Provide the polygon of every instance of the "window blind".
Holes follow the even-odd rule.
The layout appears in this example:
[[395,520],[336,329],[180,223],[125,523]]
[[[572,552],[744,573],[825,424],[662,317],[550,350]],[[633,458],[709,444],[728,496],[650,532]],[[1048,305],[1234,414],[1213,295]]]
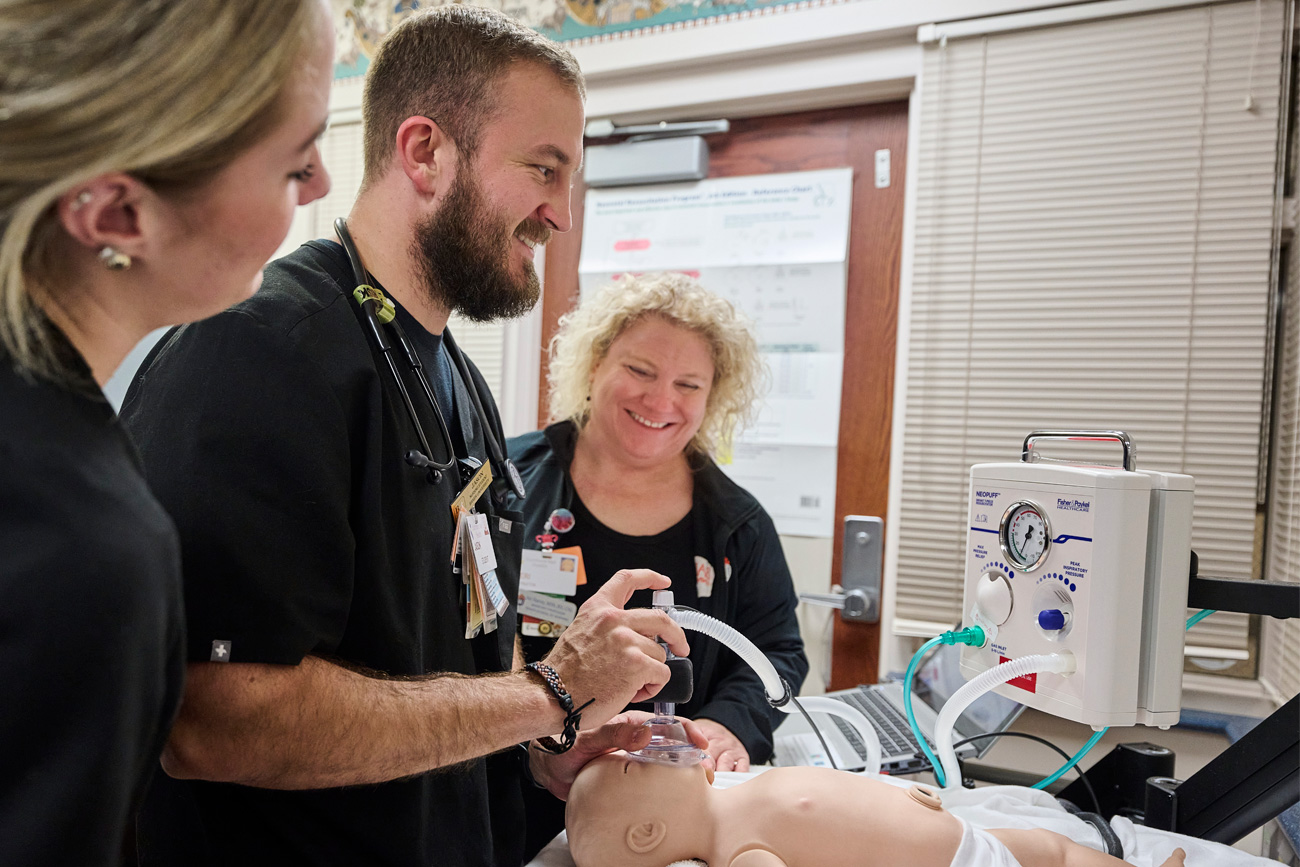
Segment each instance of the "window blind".
[[[918,179],[904,417],[896,612],[903,621],[950,624],[961,617],[969,467],[977,462],[1017,460],[1024,435],[1037,428],[1118,428],[1133,435],[1140,467],[1192,474],[1197,479],[1193,541],[1205,575],[1250,579],[1255,545],[1269,304],[1283,4],[1279,0],[1203,6],[942,41],[925,46],[919,89]],[[1225,613],[1202,622],[1187,640],[1241,659],[1248,649],[1248,618]]]
[[336,218],[347,216],[359,190],[364,173],[362,123],[355,121],[346,123],[331,123],[320,143],[321,157],[331,177],[331,186],[328,194],[310,205],[310,233],[307,239],[334,237],[333,223]]
[[[1281,309],[1278,346],[1277,386],[1275,391],[1273,436],[1274,454],[1270,498],[1266,577],[1275,581],[1300,582],[1300,296],[1300,260],[1293,237]],[[1280,620],[1262,617],[1261,679],[1285,699],[1300,692],[1300,619]]]

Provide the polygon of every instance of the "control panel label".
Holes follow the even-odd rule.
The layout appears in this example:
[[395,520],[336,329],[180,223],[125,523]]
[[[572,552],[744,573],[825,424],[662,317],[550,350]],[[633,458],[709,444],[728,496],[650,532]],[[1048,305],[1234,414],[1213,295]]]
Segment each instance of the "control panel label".
[[[1036,672],[1018,677],[1011,680],[1007,681],[1008,685],[1014,686],[1025,690],[1031,693],[1036,693],[1036,685],[1037,673]],[[1010,661],[1010,658],[1001,655],[998,662],[1003,663]]]

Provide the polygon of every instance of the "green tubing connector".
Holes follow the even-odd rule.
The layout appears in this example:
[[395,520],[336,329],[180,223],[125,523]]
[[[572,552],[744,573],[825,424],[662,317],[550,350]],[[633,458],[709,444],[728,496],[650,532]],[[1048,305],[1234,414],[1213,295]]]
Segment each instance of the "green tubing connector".
[[942,634],[939,639],[946,645],[963,644],[975,647],[983,647],[987,641],[985,631],[979,625],[973,625],[962,630],[955,632],[950,631]]

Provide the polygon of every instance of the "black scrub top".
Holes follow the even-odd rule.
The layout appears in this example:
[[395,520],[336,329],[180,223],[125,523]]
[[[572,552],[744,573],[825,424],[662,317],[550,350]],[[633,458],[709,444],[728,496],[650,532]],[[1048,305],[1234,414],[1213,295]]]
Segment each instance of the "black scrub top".
[[75,350],[56,334],[62,352],[77,371],[82,384],[68,389],[18,373],[10,356],[0,348],[0,706],[0,865],[119,865],[124,835],[165,742],[179,702],[184,672],[179,550],[174,527],[145,484],[134,451],[116,417]]
[[[575,594],[566,599],[579,607],[598,591],[620,569],[649,569],[671,578],[675,605],[698,608],[695,572],[693,517],[690,512],[674,525],[657,534],[640,536],[621,533],[600,522],[587,508],[575,491],[569,504],[575,520],[572,529],[560,535],[555,548],[580,547],[587,583],[577,586]],[[540,661],[555,645],[556,637],[523,635],[521,641],[526,661]],[[639,590],[634,592],[625,607],[629,609],[650,607],[653,600],[653,590]]]
[[[510,667],[516,623],[513,604],[496,632],[466,640],[462,580],[451,571],[452,502],[460,487],[447,476],[437,485],[402,458],[419,443],[391,375],[369,343],[352,292],[351,270],[341,246],[313,241],[268,267],[259,293],[227,312],[172,332],[146,361],[124,404],[123,417],[136,437],[151,484],[176,521],[183,549],[189,660],[296,664],[309,654],[392,676],[501,671]],[[158,780],[147,799],[139,827],[142,864],[517,865],[522,845],[518,757],[506,754],[398,781],[325,790],[281,791],[197,781]],[[507,598],[516,597],[521,523],[483,496],[478,509],[487,512]],[[484,459],[484,439],[464,383],[456,376],[454,425],[473,456]],[[437,424],[417,383],[409,386],[434,450],[442,447]],[[497,410],[481,377],[473,370],[490,421],[500,437]],[[430,343],[413,318],[404,327],[418,346]]]

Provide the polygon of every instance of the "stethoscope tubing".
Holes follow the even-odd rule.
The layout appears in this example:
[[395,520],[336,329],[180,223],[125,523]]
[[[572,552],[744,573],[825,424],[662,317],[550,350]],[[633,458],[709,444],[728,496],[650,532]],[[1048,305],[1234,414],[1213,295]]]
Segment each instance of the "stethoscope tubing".
[[[430,444],[417,414],[412,398],[392,356],[393,346],[384,333],[384,325],[379,319],[375,300],[368,298],[359,301],[368,329],[385,360],[405,406],[423,451],[420,455],[408,451],[404,458],[409,465],[429,469],[436,484],[442,472],[450,471],[456,464],[457,459],[449,428],[415,347],[408,339],[400,323],[395,319],[389,322],[408,364],[434,412],[449,458],[445,463],[434,460]],[[488,420],[477,386],[463,354],[447,328],[441,337],[470,396],[491,461],[496,466],[499,478],[521,498],[525,495],[521,480],[511,461],[505,456]],[[336,218],[334,227],[348,257],[357,286],[370,286],[370,277],[363,265],[344,218]]]

